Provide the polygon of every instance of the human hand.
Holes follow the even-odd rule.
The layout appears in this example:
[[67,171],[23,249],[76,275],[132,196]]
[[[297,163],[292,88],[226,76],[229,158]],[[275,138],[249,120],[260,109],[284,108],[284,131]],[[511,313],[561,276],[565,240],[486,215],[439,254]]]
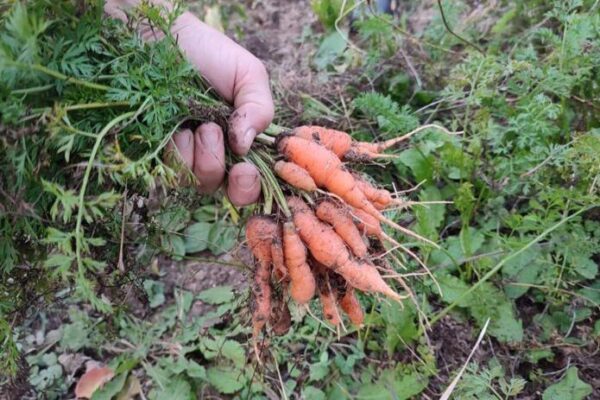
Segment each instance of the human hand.
[[[249,150],[255,136],[266,128],[273,118],[274,108],[267,71],[260,60],[222,33],[206,25],[191,13],[186,12],[177,19],[172,28],[172,32],[177,38],[178,45],[187,59],[222,97],[233,105],[235,110],[229,120],[228,140],[231,150],[238,155],[245,155]],[[193,132],[188,129],[174,134],[173,141],[183,163],[193,172],[198,182],[198,190],[204,193],[211,193],[219,188],[225,177],[225,142],[223,130],[216,123],[206,123],[201,125]],[[234,205],[242,206],[255,202],[260,194],[260,179],[258,171],[254,165],[247,163],[238,163],[229,170],[227,188],[227,194]],[[122,19],[126,18],[123,9],[134,5],[136,0],[109,0],[105,5],[105,10],[109,15]]]

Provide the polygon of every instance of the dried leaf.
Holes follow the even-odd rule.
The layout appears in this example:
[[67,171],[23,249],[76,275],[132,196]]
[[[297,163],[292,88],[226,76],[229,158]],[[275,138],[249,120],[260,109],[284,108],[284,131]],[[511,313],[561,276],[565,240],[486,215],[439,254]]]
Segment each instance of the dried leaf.
[[113,370],[107,367],[97,367],[91,368],[79,379],[75,389],[75,394],[77,398],[91,398],[95,391],[113,378],[114,374]]

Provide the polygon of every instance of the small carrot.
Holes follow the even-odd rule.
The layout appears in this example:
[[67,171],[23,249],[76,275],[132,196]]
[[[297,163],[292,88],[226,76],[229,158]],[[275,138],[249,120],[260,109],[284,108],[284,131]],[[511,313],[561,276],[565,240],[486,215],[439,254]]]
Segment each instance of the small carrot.
[[316,214],[319,219],[330,224],[336,232],[345,242],[352,251],[357,257],[362,258],[366,256],[368,252],[368,249],[350,215],[347,211],[331,202],[326,200],[319,203],[316,209]]
[[377,209],[381,210],[386,208],[395,202],[395,200],[392,196],[390,192],[384,189],[378,189],[360,177],[355,174],[356,181],[358,188],[362,191],[369,201],[373,203]]
[[319,187],[323,187],[344,200],[350,206],[361,209],[383,222],[408,235],[428,243],[439,249],[439,246],[430,240],[419,235],[401,226],[385,217],[366,197],[356,184],[356,180],[351,173],[343,169],[340,159],[333,153],[324,147],[314,142],[299,137],[286,135],[280,138],[277,145],[279,152],[308,172]]
[[380,222],[376,218],[371,215],[360,209],[352,209],[351,213],[355,219],[355,223],[359,230],[368,236],[373,236],[377,238],[382,242],[387,238],[383,231]]
[[277,232],[277,224],[270,218],[263,216],[253,216],[248,221],[246,228],[246,237],[250,248],[257,262],[254,273],[252,292],[253,296],[252,318],[253,328],[253,336],[256,340],[269,318],[271,310],[271,290],[270,281],[272,256],[271,255],[271,244],[272,238]]
[[351,321],[354,325],[361,326],[364,321],[364,313],[361,305],[355,294],[354,288],[348,287],[345,293],[340,300],[340,305],[342,309],[348,316]]
[[353,144],[353,140],[351,136],[344,132],[332,129],[330,129],[318,126],[301,126],[296,128],[292,132],[293,135],[303,138],[307,140],[314,141],[325,147],[334,153],[340,158],[343,158],[345,154],[349,151]]
[[365,262],[358,262],[352,258],[343,241],[332,228],[319,220],[314,213],[303,200],[297,197],[288,197],[287,202],[293,214],[294,223],[302,240],[306,244],[314,258],[325,266],[342,275],[350,285],[360,290],[368,292],[378,292],[400,301],[403,297],[398,294],[387,285],[374,266]]
[[449,134],[455,134],[440,126],[433,124],[429,124],[420,127],[402,136],[390,139],[383,142],[360,142],[354,141],[348,133],[332,129],[316,126],[302,126],[295,128],[292,132],[293,135],[316,142],[333,152],[341,159],[348,161],[370,161],[376,158],[389,156],[381,153],[386,150],[393,147],[406,140],[415,134],[424,130],[433,128],[441,130]]
[[328,277],[328,270],[324,267],[317,268],[319,295],[325,319],[334,326],[340,325],[341,321],[341,317],[337,305],[337,293],[330,283]]
[[298,304],[305,304],[311,300],[315,293],[316,284],[312,273],[306,259],[306,249],[297,232],[293,222],[289,221],[284,223],[283,228],[283,245],[285,262],[290,280],[290,295]]
[[274,171],[279,177],[292,186],[299,189],[309,192],[316,191],[317,187],[314,181],[307,171],[294,163],[282,161],[277,161],[274,166]]
[[276,234],[272,239],[271,246],[271,250],[272,262],[274,269],[274,274],[277,282],[281,282],[287,279],[288,272],[285,264],[283,248],[282,230],[280,225],[278,223]]

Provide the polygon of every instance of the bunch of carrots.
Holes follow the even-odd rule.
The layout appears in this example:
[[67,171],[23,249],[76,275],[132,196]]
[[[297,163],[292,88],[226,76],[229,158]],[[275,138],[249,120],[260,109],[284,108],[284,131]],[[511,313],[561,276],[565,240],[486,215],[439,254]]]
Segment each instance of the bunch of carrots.
[[[287,302],[289,298],[301,306],[307,306],[316,295],[320,299],[324,318],[337,328],[343,323],[342,312],[357,326],[363,325],[364,313],[356,294],[357,290],[366,293],[379,293],[399,302],[408,297],[393,290],[380,275],[370,243],[370,239],[381,242],[380,250],[384,243],[390,243],[408,254],[426,268],[416,254],[387,235],[382,228],[382,223],[407,235],[437,247],[434,243],[387,218],[383,213],[389,207],[408,207],[414,203],[400,199],[385,189],[376,187],[348,167],[348,162],[366,162],[391,155],[382,152],[396,145],[417,132],[436,125],[422,127],[406,135],[381,143],[356,142],[348,133],[316,126],[301,126],[289,132],[279,134],[273,142],[279,154],[274,158],[258,150],[250,158],[259,168],[263,176],[266,201],[275,196],[279,213],[272,213],[270,205],[265,214],[251,216],[246,225],[247,243],[255,258],[253,285],[252,320],[254,343],[258,355],[257,340],[268,323],[273,334],[283,334],[290,328],[291,320]],[[408,286],[403,285],[408,294]]]

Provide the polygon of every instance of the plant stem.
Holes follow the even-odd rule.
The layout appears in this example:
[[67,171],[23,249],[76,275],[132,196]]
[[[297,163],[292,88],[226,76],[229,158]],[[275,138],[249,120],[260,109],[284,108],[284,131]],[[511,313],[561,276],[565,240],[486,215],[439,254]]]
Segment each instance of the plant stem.
[[83,276],[83,267],[81,255],[82,239],[82,235],[81,231],[82,227],[82,222],[84,210],[84,199],[89,179],[96,155],[103,139],[112,128],[122,121],[135,115],[137,113],[132,111],[118,116],[105,125],[96,138],[96,140],[91,152],[83,178],[82,185],[80,189],[78,203],[78,211],[75,230],[76,252],[76,256],[78,269],[78,273]]
[[31,65],[13,61],[5,61],[5,63],[14,67],[25,69],[29,69],[37,71],[66,82],[71,83],[92,89],[107,91],[112,88],[109,86],[89,82],[68,76],[39,64],[31,64]]

